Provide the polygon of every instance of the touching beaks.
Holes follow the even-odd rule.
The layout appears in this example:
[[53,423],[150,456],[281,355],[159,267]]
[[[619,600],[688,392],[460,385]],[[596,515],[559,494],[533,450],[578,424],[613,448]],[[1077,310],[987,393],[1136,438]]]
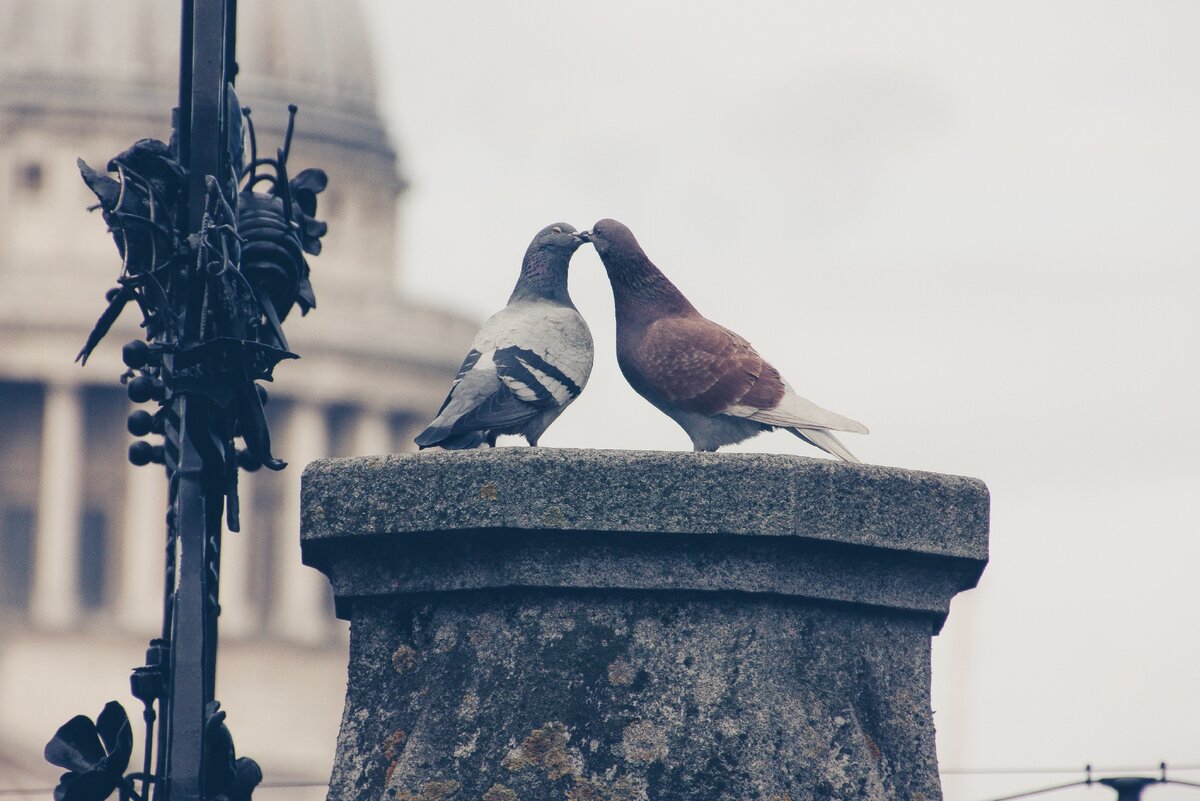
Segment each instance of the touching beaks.
[[576,235],[582,242],[586,243],[592,241],[591,236],[592,236],[590,231],[584,230],[586,231],[579,231]]

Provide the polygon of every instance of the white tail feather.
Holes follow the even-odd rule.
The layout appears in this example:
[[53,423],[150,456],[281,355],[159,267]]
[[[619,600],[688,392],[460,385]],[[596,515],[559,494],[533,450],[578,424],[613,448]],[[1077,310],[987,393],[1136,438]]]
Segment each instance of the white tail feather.
[[787,429],[797,436],[808,441],[817,447],[850,463],[858,464],[862,463],[831,433],[823,429],[798,428]]
[[753,410],[748,413],[743,413],[727,410],[726,413],[731,413],[761,422],[782,427],[813,428],[829,429],[864,434],[868,433],[868,429],[860,423],[844,416],[820,407],[795,393],[789,385],[785,385],[787,390],[784,396],[774,408]]

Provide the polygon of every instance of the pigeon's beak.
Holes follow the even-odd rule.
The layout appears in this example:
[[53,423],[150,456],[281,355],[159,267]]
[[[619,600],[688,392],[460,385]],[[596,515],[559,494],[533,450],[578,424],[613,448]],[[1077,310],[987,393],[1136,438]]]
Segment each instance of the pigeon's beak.
[[576,237],[583,243],[587,243],[592,241],[591,236],[591,231],[583,231],[577,232]]

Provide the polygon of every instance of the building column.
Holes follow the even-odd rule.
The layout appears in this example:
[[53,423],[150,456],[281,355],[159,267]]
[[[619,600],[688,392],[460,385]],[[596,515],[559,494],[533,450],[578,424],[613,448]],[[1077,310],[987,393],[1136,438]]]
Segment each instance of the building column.
[[127,472],[120,559],[120,576],[116,609],[120,625],[125,629],[142,635],[161,631],[165,575],[166,519],[168,484],[162,465],[135,466],[129,463]]
[[253,553],[252,544],[255,538],[268,535],[255,508],[254,480],[251,474],[242,471],[238,478],[240,532],[232,532],[223,526],[221,562],[220,597],[220,633],[232,637],[245,637],[254,631],[259,615],[251,591]]
[[362,409],[356,417],[351,447],[354,456],[391,454],[393,449],[391,426],[385,413],[372,409]]
[[68,627],[77,621],[79,610],[78,596],[80,501],[82,490],[82,461],[84,454],[82,400],[77,386],[51,384],[47,386],[44,406],[33,581],[30,616],[35,625],[52,629]]
[[318,406],[297,400],[288,415],[281,447],[277,453],[290,464],[283,475],[285,482],[275,535],[275,590],[271,605],[271,628],[279,637],[301,643],[316,644],[325,640],[331,631],[332,615],[327,601],[328,593],[327,582],[321,574],[301,563],[300,540],[300,500],[301,474],[308,463],[327,454],[328,446],[328,428],[324,410]]

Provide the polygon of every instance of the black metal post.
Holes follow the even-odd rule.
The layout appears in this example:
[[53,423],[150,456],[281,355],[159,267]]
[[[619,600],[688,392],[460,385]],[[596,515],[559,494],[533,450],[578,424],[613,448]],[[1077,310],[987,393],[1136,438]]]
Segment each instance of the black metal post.
[[[210,491],[213,483],[195,440],[208,435],[209,400],[193,394],[176,399],[172,416],[180,425],[174,433],[178,438],[178,467],[174,473],[173,516],[178,566],[172,622],[168,714],[166,798],[170,801],[198,801],[203,798],[205,706],[213,699],[214,684],[217,576],[209,571],[211,546],[219,553],[221,496]],[[181,156],[189,170],[187,192],[187,233],[199,233],[207,201],[206,176],[223,176],[222,153],[227,54],[226,29],[237,22],[226,17],[227,0],[189,0],[183,4],[185,16],[190,10],[191,32],[190,86],[181,85],[181,95],[187,93],[188,105],[179,122]],[[198,265],[184,272],[183,348],[201,344],[204,289],[203,276],[187,274],[203,267]]]

